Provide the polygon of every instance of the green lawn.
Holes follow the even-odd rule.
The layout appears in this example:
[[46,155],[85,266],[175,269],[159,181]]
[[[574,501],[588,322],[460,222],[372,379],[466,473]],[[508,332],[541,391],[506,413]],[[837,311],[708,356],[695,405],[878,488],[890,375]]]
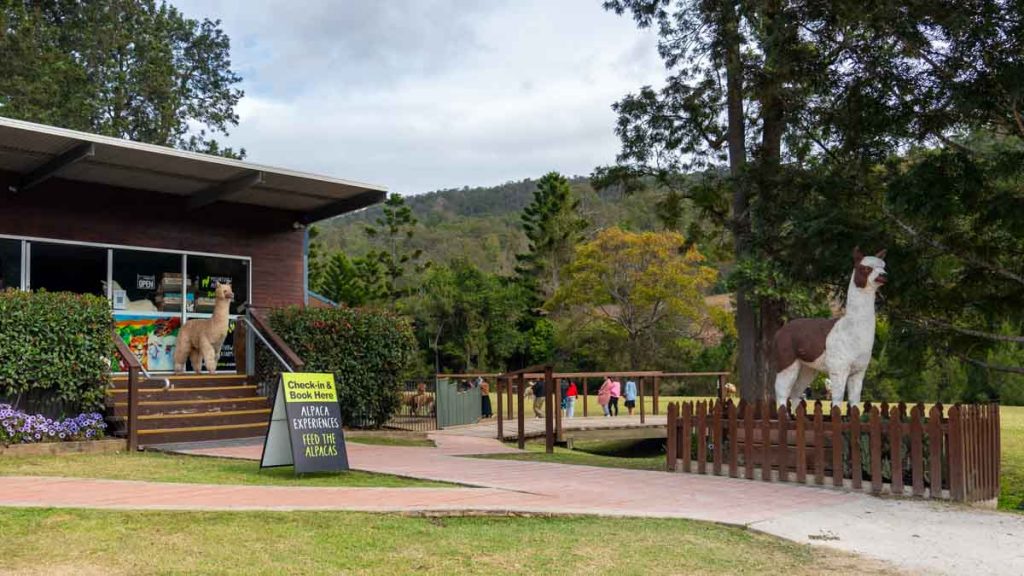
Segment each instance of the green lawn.
[[692,521],[579,517],[428,517],[310,512],[296,513],[130,512],[60,509],[0,509],[0,572],[24,574],[355,574],[617,574],[750,574],[781,573],[798,575],[834,572],[845,574],[892,574],[891,567],[834,551],[819,550],[742,529]]
[[1004,406],[1000,408],[1001,448],[1002,455],[1001,464],[1001,493],[999,501],[999,508],[1024,512],[1024,454],[1024,406]]
[[367,433],[346,433],[345,438],[346,442],[370,445],[395,446],[408,447],[435,447],[434,441],[424,438],[408,438],[388,436],[378,436],[371,432]]
[[259,462],[244,460],[163,454],[152,452],[135,453],[93,454],[74,454],[55,456],[14,457],[8,456],[0,457],[0,476],[26,475],[136,480],[182,483],[307,486],[384,487],[428,487],[453,486],[448,484],[359,471],[350,471],[340,474],[318,474],[295,477],[291,467],[272,468],[259,471]]

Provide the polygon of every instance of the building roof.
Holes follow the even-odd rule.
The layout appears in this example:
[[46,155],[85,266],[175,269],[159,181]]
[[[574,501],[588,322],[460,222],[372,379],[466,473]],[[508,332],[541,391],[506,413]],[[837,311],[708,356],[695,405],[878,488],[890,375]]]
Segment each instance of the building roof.
[[217,201],[261,206],[294,212],[301,223],[306,224],[369,206],[383,200],[387,191],[385,187],[266,166],[215,156],[53,127],[0,117],[0,170],[20,175],[17,182],[9,187],[13,193],[23,193],[50,178],[92,183],[129,189],[138,189],[181,196],[190,208],[197,209]]

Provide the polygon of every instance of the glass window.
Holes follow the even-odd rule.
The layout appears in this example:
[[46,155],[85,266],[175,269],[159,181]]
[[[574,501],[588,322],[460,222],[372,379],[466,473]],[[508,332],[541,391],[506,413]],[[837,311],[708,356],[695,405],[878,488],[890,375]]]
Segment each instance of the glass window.
[[115,311],[182,313],[182,294],[188,294],[188,289],[182,290],[182,256],[177,254],[132,250],[114,249],[113,254],[112,285],[112,295]]
[[30,242],[30,289],[35,290],[44,289],[51,292],[61,291],[85,294],[105,295],[104,284],[107,277],[108,252],[106,248],[65,244],[54,244],[38,242]]
[[7,289],[19,289],[21,286],[21,260],[22,242],[19,240],[5,239],[0,239],[0,291]]
[[182,255],[140,250],[114,249],[113,257],[111,295],[117,331],[148,371],[170,371],[174,369],[173,356],[181,321],[183,295],[190,296],[188,289],[182,290]]
[[237,314],[239,306],[246,302],[248,295],[249,273],[247,260],[205,256],[189,256],[187,258],[187,269],[188,275],[195,289],[195,297],[194,312],[201,314],[208,314],[214,311],[215,301],[215,291],[218,282],[231,283],[234,297],[229,307],[229,314]]

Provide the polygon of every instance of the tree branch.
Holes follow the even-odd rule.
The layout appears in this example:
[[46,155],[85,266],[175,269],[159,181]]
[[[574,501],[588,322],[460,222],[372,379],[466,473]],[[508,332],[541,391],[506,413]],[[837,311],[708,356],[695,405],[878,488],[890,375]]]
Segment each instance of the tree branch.
[[931,329],[931,325],[935,325],[940,328],[953,331],[961,334],[997,341],[1024,344],[1024,336],[1019,336],[1005,335],[989,332],[959,327],[937,319],[927,319],[916,321],[904,318],[904,320],[908,321],[926,329]]
[[1024,285],[1024,276],[1019,275],[993,263],[984,261],[976,257],[956,252],[942,243],[934,239],[925,237],[923,234],[901,220],[886,207],[883,204],[882,209],[884,213],[898,225],[901,229],[913,238],[934,248],[951,254],[977,267],[988,270],[1002,277]]
[[959,353],[953,352],[954,355],[964,361],[971,364],[988,370],[1019,374],[1024,374],[1024,367],[993,365],[967,356]]

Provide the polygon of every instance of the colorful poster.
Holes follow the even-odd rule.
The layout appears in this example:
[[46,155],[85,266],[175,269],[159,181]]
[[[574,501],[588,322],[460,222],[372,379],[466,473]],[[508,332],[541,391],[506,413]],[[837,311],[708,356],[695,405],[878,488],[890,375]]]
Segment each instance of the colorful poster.
[[[120,336],[140,361],[142,367],[151,372],[170,372],[174,370],[174,354],[178,333],[181,327],[181,319],[177,317],[155,317],[150,315],[126,314],[119,313],[115,315],[115,326]],[[236,371],[236,365],[233,342],[234,321],[230,321],[228,335],[223,345],[217,367],[218,371]],[[128,368],[121,361],[116,369],[123,372]]]

